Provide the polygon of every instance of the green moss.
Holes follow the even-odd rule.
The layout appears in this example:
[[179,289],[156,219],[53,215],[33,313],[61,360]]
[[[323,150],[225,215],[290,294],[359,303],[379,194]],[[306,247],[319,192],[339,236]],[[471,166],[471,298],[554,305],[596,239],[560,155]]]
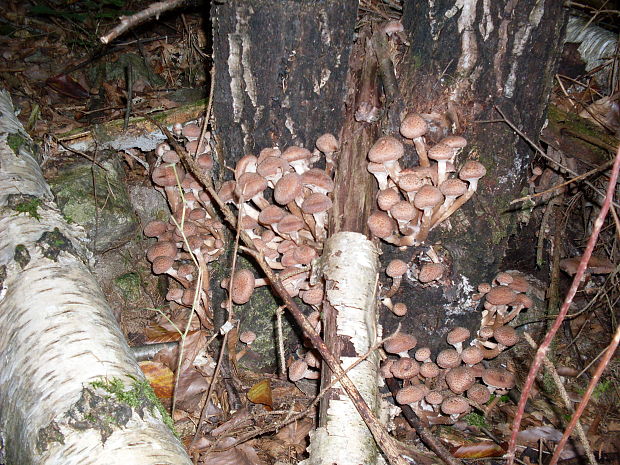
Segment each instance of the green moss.
[[[42,205],[42,201],[37,197],[29,195],[22,195],[18,196],[11,196],[12,201],[9,199],[9,206],[15,211],[19,213],[24,213],[40,221],[40,216],[38,212],[38,208]],[[21,198],[21,202],[16,198]]]
[[147,380],[134,380],[132,385],[128,390],[121,378],[113,378],[109,380],[105,379],[92,382],[91,387],[101,389],[111,394],[114,399],[118,402],[125,405],[138,412],[142,418],[142,413],[145,408],[152,414],[155,410],[159,412],[163,421],[176,436],[172,419],[155,394]]
[[7,143],[12,150],[17,153],[22,145],[29,143],[28,139],[22,135],[18,133],[12,133],[7,136]]
[[36,243],[41,249],[44,256],[49,259],[55,261],[58,259],[59,254],[63,251],[67,252],[73,255],[77,255],[77,253],[73,247],[69,239],[62,234],[58,228],[54,228],[54,230],[43,233]]
[[480,427],[483,428],[488,428],[488,424],[483,416],[477,413],[473,412],[468,414],[463,418],[469,425]]
[[14,255],[14,259],[20,266],[23,270],[27,266],[31,258],[27,248],[22,244],[20,244],[15,247]]
[[126,299],[130,301],[135,301],[139,299],[141,294],[141,288],[142,282],[139,274],[135,272],[129,272],[115,278],[114,285],[117,287],[124,297]]

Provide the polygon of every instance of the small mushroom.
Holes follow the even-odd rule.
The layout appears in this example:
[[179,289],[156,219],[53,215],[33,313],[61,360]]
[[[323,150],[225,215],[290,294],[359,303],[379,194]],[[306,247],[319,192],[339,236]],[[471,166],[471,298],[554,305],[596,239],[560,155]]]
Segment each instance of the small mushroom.
[[389,298],[396,294],[400,286],[402,280],[402,276],[407,272],[408,268],[407,263],[399,259],[395,259],[390,262],[386,268],[386,274],[392,278],[392,285],[388,291],[386,292],[385,297]]

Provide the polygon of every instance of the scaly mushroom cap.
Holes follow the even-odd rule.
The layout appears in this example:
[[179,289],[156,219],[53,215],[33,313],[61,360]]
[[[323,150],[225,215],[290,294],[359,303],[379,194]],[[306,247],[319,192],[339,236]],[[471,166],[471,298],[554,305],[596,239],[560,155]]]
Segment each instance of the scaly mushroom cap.
[[271,176],[275,176],[279,174],[283,174],[288,168],[287,164],[283,159],[279,157],[270,156],[261,160],[261,161],[257,168],[256,172],[260,175],[266,178]]
[[401,379],[410,379],[418,375],[419,371],[419,365],[414,359],[403,357],[393,363],[391,367],[391,371],[394,377]]
[[413,113],[408,113],[402,122],[400,128],[400,132],[402,136],[408,139],[412,139],[420,137],[424,135],[428,130],[428,126],[426,122],[419,114]]
[[464,194],[467,190],[467,185],[461,180],[456,178],[446,179],[443,183],[438,187],[445,197],[452,197],[454,198]]
[[169,187],[177,185],[177,174],[179,181],[183,180],[185,173],[182,167],[178,165],[165,165],[161,165],[153,170],[152,176],[153,182],[159,186],[164,187]]
[[516,295],[516,294],[510,287],[506,286],[496,286],[491,289],[486,295],[486,301],[492,305],[508,305],[512,303]]
[[474,365],[482,361],[484,357],[484,354],[480,348],[476,346],[469,346],[464,348],[461,354],[462,361],[468,365]]
[[296,146],[290,146],[281,155],[283,159],[290,163],[293,162],[307,160],[311,158],[312,154],[308,149],[302,147]]
[[448,415],[452,415],[464,413],[469,410],[469,405],[467,401],[463,397],[459,396],[450,396],[443,400],[441,407],[441,411]]
[[489,292],[492,288],[490,284],[488,283],[483,283],[485,282],[478,284],[478,291],[483,294],[485,294]]
[[288,372],[290,380],[294,382],[298,381],[303,379],[308,369],[308,365],[303,359],[299,359],[294,361],[290,364]]
[[482,405],[489,401],[491,394],[487,387],[480,384],[476,383],[467,390],[467,397],[473,401],[478,403],[478,404]]
[[394,315],[399,316],[403,316],[407,314],[408,309],[406,305],[407,304],[401,303],[403,302],[399,302],[394,304],[391,310]]
[[158,257],[164,256],[174,258],[177,253],[177,248],[175,242],[164,241],[160,241],[150,246],[147,250],[147,259],[152,262]]
[[395,189],[390,188],[381,190],[377,194],[377,204],[381,210],[386,211],[390,210],[391,207],[401,200],[399,193]]
[[446,137],[438,142],[454,149],[459,149],[463,148],[467,145],[467,141],[464,137],[455,135],[451,135]]
[[513,276],[505,272],[500,272],[495,276],[495,280],[498,284],[503,285],[508,285],[513,282]]
[[389,237],[393,233],[395,225],[394,221],[388,215],[388,214],[382,211],[374,211],[370,216],[367,221],[367,223],[372,234],[380,238],[385,238]]
[[440,372],[440,368],[433,362],[424,362],[420,367],[420,375],[424,377],[425,378],[434,378],[438,376]]
[[170,257],[164,256],[160,256],[155,258],[152,262],[152,269],[154,274],[160,274],[165,273],[172,268],[174,263],[174,259]]
[[261,211],[258,218],[259,223],[266,225],[273,225],[277,223],[283,219],[286,215],[286,211],[279,207],[274,205],[270,205]]
[[417,349],[414,356],[417,361],[422,362],[430,359],[431,353],[431,349],[428,347],[422,347]]
[[415,196],[414,203],[415,207],[421,210],[433,208],[443,202],[444,197],[439,189],[431,185],[426,185],[422,186]]
[[293,172],[284,175],[276,184],[273,193],[274,199],[278,204],[285,205],[293,201],[297,197],[301,196],[303,187],[300,175]]
[[443,274],[444,270],[444,266],[439,263],[425,263],[420,270],[418,276],[418,280],[422,283],[428,283],[440,279]]
[[442,368],[454,368],[460,365],[461,361],[460,354],[454,349],[446,349],[442,351],[437,355],[436,363]]
[[301,174],[301,180],[303,185],[314,191],[323,193],[328,192],[332,192],[334,188],[334,182],[325,171],[317,168],[313,168]]
[[146,237],[151,237],[151,238],[160,236],[164,234],[167,230],[168,225],[162,221],[155,220],[157,221],[152,221],[147,224],[144,228],[143,232]]
[[494,330],[493,336],[497,342],[507,347],[510,347],[517,343],[519,339],[519,337],[514,328],[510,326],[502,326]]
[[515,384],[515,378],[513,374],[508,371],[504,369],[494,368],[487,368],[483,373],[482,378],[483,382],[489,386],[504,389],[511,389]]
[[286,214],[280,221],[277,225],[277,229],[284,234],[289,234],[298,231],[303,228],[305,224],[303,220],[292,214]]
[[235,272],[233,279],[232,289],[230,290],[233,302],[238,305],[246,304],[249,301],[255,286],[255,279],[251,270],[247,269],[240,269]]
[[392,136],[385,136],[378,139],[371,148],[368,154],[368,158],[371,162],[378,163],[383,163],[398,160],[404,155],[404,147],[402,143]]
[[329,133],[325,133],[317,139],[315,144],[317,149],[322,152],[326,154],[335,152],[339,149],[339,145],[338,141],[335,136]]
[[476,180],[480,179],[486,174],[486,170],[484,166],[480,163],[476,161],[472,160],[467,160],[459,172],[459,178],[465,181]]
[[384,342],[384,349],[387,353],[396,354],[406,352],[415,347],[417,343],[417,339],[415,336],[404,333],[399,332],[391,338]]
[[252,344],[255,340],[256,339],[256,335],[254,332],[250,331],[244,331],[240,333],[239,337],[239,341],[243,343],[248,345]]
[[395,259],[390,262],[386,268],[386,274],[390,277],[399,277],[403,275],[407,272],[408,268],[407,263],[399,259]]
[[447,161],[451,159],[454,155],[454,149],[448,146],[441,143],[439,143],[428,150],[428,158],[432,159],[436,161]]
[[247,201],[256,195],[262,193],[267,187],[267,181],[260,175],[256,173],[246,172],[241,175],[238,179],[236,189],[240,197],[243,201]]
[[475,382],[475,378],[468,367],[461,366],[459,367],[453,368],[447,372],[446,377],[446,381],[449,387],[453,392],[457,394],[461,394],[472,386]]
[[409,202],[402,200],[400,200],[391,207],[390,212],[391,216],[398,221],[405,222],[410,221],[417,216],[417,211],[415,207]]
[[461,327],[456,327],[447,334],[447,340],[448,344],[453,345],[460,343],[462,343],[470,337],[470,332],[467,328]]
[[405,387],[398,391],[396,396],[396,400],[399,404],[403,405],[408,404],[412,404],[418,402],[423,399],[425,395],[429,392],[429,388],[422,384],[418,384]]
[[304,199],[301,208],[304,213],[311,214],[315,214],[323,212],[328,210],[332,205],[331,199],[324,194],[320,193],[312,193]]

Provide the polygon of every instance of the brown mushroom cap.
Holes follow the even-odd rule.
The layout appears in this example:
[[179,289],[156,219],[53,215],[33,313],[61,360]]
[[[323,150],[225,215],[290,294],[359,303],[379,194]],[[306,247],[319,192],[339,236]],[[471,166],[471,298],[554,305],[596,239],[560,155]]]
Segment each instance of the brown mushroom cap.
[[395,259],[390,262],[386,268],[386,274],[391,277],[397,277],[401,276],[407,272],[408,268],[407,263],[399,259]]
[[315,214],[323,212],[331,208],[332,204],[331,199],[324,194],[320,193],[312,193],[304,199],[301,208],[304,213],[311,214]]
[[412,139],[420,137],[424,135],[428,130],[428,126],[426,122],[419,114],[413,113],[408,113],[402,122],[400,126],[400,132],[402,136],[408,139]]
[[481,405],[489,401],[491,394],[487,387],[477,383],[474,383],[467,391],[467,397],[473,401]]
[[419,371],[419,364],[414,360],[407,357],[403,357],[393,363],[391,367],[391,371],[394,377],[401,379],[410,379],[418,375]]
[[159,241],[151,246],[147,249],[147,259],[152,262],[158,257],[164,256],[174,258],[177,253],[177,248],[175,242],[163,241]]
[[454,149],[448,146],[441,143],[438,143],[428,150],[428,158],[432,159],[436,161],[448,161],[453,157],[455,152]]
[[407,222],[411,220],[417,216],[417,211],[415,207],[408,201],[400,200],[393,205],[389,210],[392,217],[398,221]]
[[492,288],[490,284],[488,283],[483,282],[478,285],[478,291],[483,294],[485,294],[489,292]]
[[513,374],[508,371],[504,369],[496,368],[487,368],[483,373],[482,378],[483,382],[489,386],[504,389],[511,389],[515,384],[515,378]]
[[480,348],[476,346],[469,346],[464,348],[461,354],[462,361],[468,365],[474,365],[482,361],[484,357],[484,354]]
[[334,187],[334,182],[326,172],[320,169],[316,168],[312,168],[301,175],[301,180],[303,185],[314,191],[324,193],[333,191]]
[[286,211],[279,207],[274,205],[270,205],[261,211],[258,217],[259,224],[268,225],[272,225],[278,223],[287,214]]
[[495,280],[498,284],[503,285],[508,285],[513,282],[513,276],[505,272],[500,272],[495,276]]
[[255,279],[251,270],[247,269],[240,269],[235,272],[231,292],[232,299],[235,304],[240,305],[247,303],[249,301],[255,286]]
[[164,164],[154,169],[152,175],[153,182],[159,186],[165,187],[176,186],[177,184],[177,175],[180,182],[184,177],[185,173],[182,167],[178,165],[172,165]]
[[152,269],[154,274],[161,274],[165,273],[172,268],[174,263],[174,259],[170,257],[164,256],[160,256],[155,258],[152,262]]
[[236,189],[239,194],[239,196],[243,201],[247,201],[256,195],[262,193],[267,187],[267,182],[260,174],[249,172],[245,172],[238,178]]
[[255,340],[256,339],[256,335],[254,332],[250,331],[244,331],[240,333],[239,337],[239,341],[243,343],[248,345],[252,344]]
[[403,302],[399,302],[394,304],[391,310],[396,316],[403,316],[407,314],[408,309],[406,305],[407,304],[401,303]]
[[449,387],[453,392],[457,394],[461,394],[472,386],[475,382],[475,378],[468,367],[460,366],[448,371],[446,375],[446,381]]
[[442,403],[443,401],[443,394],[439,391],[430,391],[430,392],[425,395],[427,396],[424,396],[424,400],[430,404],[433,405],[438,405]]
[[378,163],[383,163],[398,160],[404,155],[404,147],[402,143],[392,136],[385,136],[378,139],[373,145],[369,151],[368,158],[371,162]]
[[425,378],[433,378],[438,376],[440,372],[440,368],[433,362],[424,362],[420,367],[420,375],[424,377]]
[[412,404],[418,402],[423,399],[428,392],[429,388],[422,384],[418,384],[405,387],[398,391],[396,396],[396,400],[399,404],[403,405],[408,404]]
[[470,337],[470,332],[467,328],[461,327],[456,327],[447,334],[447,340],[448,344],[453,345],[460,343],[462,343]]
[[281,155],[281,157],[290,163],[293,162],[307,160],[311,158],[312,154],[308,149],[302,147],[296,146],[289,146]]
[[289,378],[291,381],[295,382],[303,379],[308,369],[308,365],[303,359],[299,359],[292,362],[290,365],[288,370]]
[[455,135],[451,135],[444,138],[440,141],[440,143],[448,146],[454,149],[459,149],[463,148],[467,145],[467,141],[464,137]]
[[399,193],[395,190],[391,188],[380,190],[377,194],[377,204],[381,210],[386,211],[390,210],[392,206],[401,200]]
[[385,212],[381,211],[374,211],[370,216],[367,221],[367,223],[372,234],[380,238],[386,238],[392,235],[395,225],[394,221]]
[[398,354],[409,351],[410,349],[414,348],[417,343],[417,339],[415,336],[408,334],[399,332],[383,343],[384,349],[387,353]]
[[420,188],[415,197],[414,202],[415,207],[421,210],[433,208],[443,202],[444,196],[438,188],[431,185],[426,184]]
[[317,149],[326,154],[335,152],[339,149],[339,145],[338,141],[334,135],[330,133],[326,133],[317,138],[315,145]]
[[486,170],[484,166],[480,163],[476,161],[472,160],[467,160],[459,172],[459,178],[465,181],[471,182],[473,180],[477,180],[481,178],[486,174]]
[[428,283],[440,279],[443,274],[444,270],[444,266],[439,263],[425,263],[421,268],[418,276],[418,280],[422,283]]
[[168,225],[162,221],[155,220],[157,221],[152,221],[147,224],[144,228],[143,232],[146,237],[157,237],[163,235],[167,230]]
[[460,365],[461,361],[460,354],[454,349],[445,349],[440,352],[437,356],[436,363],[442,368],[454,368]]
[[302,194],[302,190],[303,186],[301,180],[301,176],[293,172],[284,175],[276,184],[273,193],[274,199],[278,204],[285,205],[293,201],[296,197],[300,197]]
[[508,305],[514,301],[516,294],[510,287],[506,286],[494,286],[486,295],[486,301],[493,305]]
[[439,188],[444,196],[454,198],[464,194],[467,190],[467,186],[464,182],[459,179],[455,178],[451,178],[444,181],[440,184]]
[[431,349],[428,347],[422,347],[417,349],[414,356],[416,360],[421,362],[425,361],[429,359],[431,355]]
[[493,336],[497,342],[507,347],[510,347],[517,343],[519,339],[518,335],[514,328],[510,326],[502,326],[494,330]]
[[448,415],[459,414],[464,413],[469,410],[469,404],[463,397],[459,396],[450,396],[443,400],[441,407],[441,411]]

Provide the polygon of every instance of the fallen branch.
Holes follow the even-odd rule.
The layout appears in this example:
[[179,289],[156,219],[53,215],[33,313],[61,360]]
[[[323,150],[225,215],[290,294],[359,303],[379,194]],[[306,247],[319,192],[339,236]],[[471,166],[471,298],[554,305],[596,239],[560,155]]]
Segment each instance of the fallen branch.
[[[512,427],[512,431],[506,456],[508,465],[513,465],[515,457],[516,441],[527,400],[536,376],[553,338],[563,322],[583,277],[605,219],[611,206],[620,167],[620,146],[617,151],[604,200],[587,245],[563,304],[551,328],[540,345],[537,351],[526,380]],[[604,369],[604,365],[599,365],[597,371]],[[599,379],[594,377],[589,388],[593,388],[592,382]],[[609,361],[610,354],[606,354],[605,358]],[[583,411],[581,404],[578,411]],[[558,444],[556,452],[561,449]],[[617,347],[617,339],[613,339]],[[578,417],[577,413],[573,418]]]

